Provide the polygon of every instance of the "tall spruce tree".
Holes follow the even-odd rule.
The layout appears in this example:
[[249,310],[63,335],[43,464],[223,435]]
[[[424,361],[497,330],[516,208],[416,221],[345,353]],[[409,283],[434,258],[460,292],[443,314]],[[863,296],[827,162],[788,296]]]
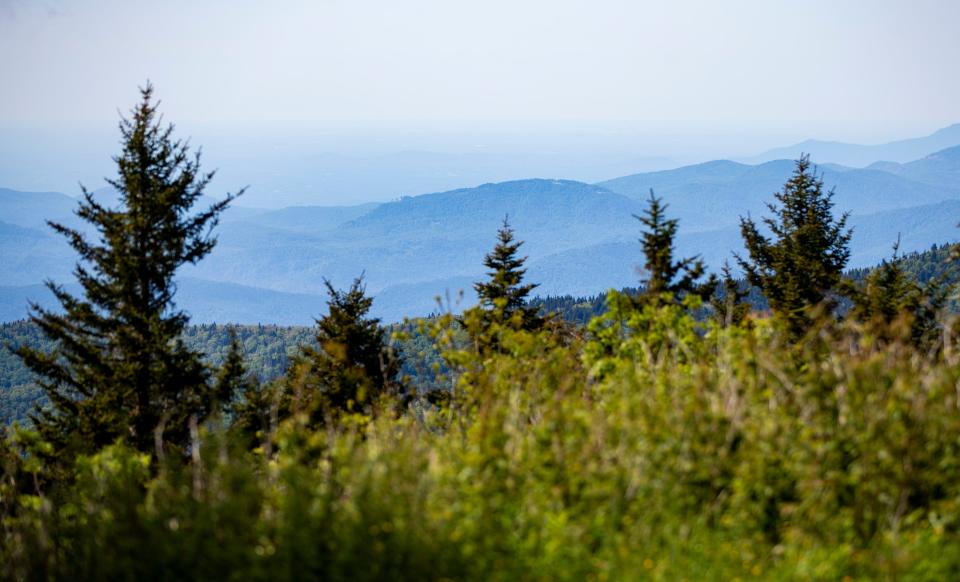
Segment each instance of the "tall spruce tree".
[[716,285],[716,278],[711,275],[706,281],[702,281],[706,271],[703,261],[697,256],[674,260],[675,247],[674,243],[678,227],[678,219],[667,219],[665,213],[667,206],[651,189],[647,207],[642,215],[634,215],[642,224],[644,229],[640,240],[644,256],[644,263],[642,269],[644,277],[641,281],[643,288],[642,299],[656,301],[668,293],[676,301],[689,294],[696,295],[705,300],[712,294]]
[[366,412],[371,404],[381,395],[399,390],[398,375],[400,364],[387,342],[386,330],[382,327],[379,319],[368,316],[373,300],[367,296],[361,277],[354,280],[349,289],[342,291],[335,289],[329,281],[325,281],[329,296],[328,313],[317,321],[317,348],[307,347],[294,362],[288,374],[289,395],[294,407],[308,411],[320,420],[341,412]]
[[525,257],[518,256],[518,251],[524,242],[515,240],[513,229],[509,226],[509,219],[505,218],[497,234],[497,243],[492,251],[485,256],[484,263],[488,270],[488,280],[474,284],[479,300],[482,319],[480,334],[484,335],[494,326],[507,326],[515,330],[535,331],[543,328],[547,321],[540,313],[538,308],[527,304],[530,292],[538,285],[523,283]]
[[37,410],[32,419],[42,436],[54,445],[55,454],[69,460],[71,452],[92,451],[121,438],[139,450],[150,453],[163,444],[184,447],[189,439],[189,426],[213,412],[217,396],[199,354],[187,348],[179,338],[189,318],[174,305],[175,274],[182,265],[195,263],[211,251],[216,241],[210,231],[235,195],[228,195],[199,214],[192,211],[214,174],[200,172],[200,153],[192,154],[185,142],[173,138],[173,125],[163,125],[152,97],[153,89],[149,84],[141,90],[141,101],[121,123],[122,153],[116,157],[117,177],[107,182],[119,193],[119,207],[108,207],[85,189],[77,213],[96,234],[51,222],[50,227],[65,237],[80,258],[73,272],[84,293],[76,297],[52,281],[47,284],[60,303],[61,310],[47,310],[33,303],[31,319],[58,348],[53,354],[22,347],[18,354],[36,375],[52,407]]
[[810,325],[810,308],[823,305],[830,307],[831,293],[837,291],[849,256],[849,243],[852,232],[846,228],[847,213],[835,220],[832,211],[833,190],[825,191],[822,180],[815,172],[807,154],[796,161],[794,173],[781,191],[774,194],[777,203],[767,204],[774,217],[763,218],[763,222],[772,233],[772,238],[765,236],[750,218],[741,218],[741,232],[749,258],[736,257],[750,283],[761,290],[768,300],[772,311],[785,321],[792,334],[799,336]]

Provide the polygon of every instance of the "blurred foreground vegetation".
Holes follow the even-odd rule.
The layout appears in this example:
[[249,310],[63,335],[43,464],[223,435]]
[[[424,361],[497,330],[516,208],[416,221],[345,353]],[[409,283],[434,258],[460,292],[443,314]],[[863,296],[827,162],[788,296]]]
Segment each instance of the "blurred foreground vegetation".
[[[932,355],[854,324],[821,325],[796,345],[769,319],[734,328],[700,325],[682,309],[616,310],[590,324],[595,336],[587,341],[558,331],[500,331],[499,350],[483,355],[449,346],[449,356],[460,368],[454,398],[443,408],[419,401],[400,413],[391,398],[381,399],[369,415],[351,415],[335,425],[312,424],[305,413],[294,414],[265,436],[273,450],[247,449],[221,420],[203,427],[199,463],[159,462],[120,443],[76,460],[75,482],[67,489],[49,488],[43,465],[33,461],[34,448],[45,446],[23,430],[13,440],[27,455],[5,452],[3,569],[6,577],[76,579],[503,579],[799,579],[881,578],[944,580],[960,569],[960,367],[952,347]],[[438,342],[445,342],[448,321],[437,324]]]

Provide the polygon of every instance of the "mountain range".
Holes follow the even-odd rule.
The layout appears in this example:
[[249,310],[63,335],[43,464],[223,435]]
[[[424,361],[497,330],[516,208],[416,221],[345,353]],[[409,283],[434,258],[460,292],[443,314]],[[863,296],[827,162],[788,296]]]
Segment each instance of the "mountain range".
[[749,163],[758,163],[780,159],[795,159],[802,153],[810,154],[813,159],[855,167],[864,167],[879,161],[903,163],[918,159],[947,148],[960,144],[960,122],[938,130],[928,136],[894,141],[888,143],[871,145],[853,144],[834,141],[808,140],[786,147],[776,148],[743,160]]
[[[540,283],[538,294],[588,294],[638,283],[639,224],[633,215],[643,212],[651,188],[668,203],[668,216],[679,219],[678,252],[685,255],[700,254],[714,270],[740,249],[739,217],[767,215],[767,204],[793,171],[793,160],[778,159],[752,164],[721,160],[663,171],[637,173],[593,184],[567,180],[525,179],[402,198],[393,202],[340,207],[302,206],[268,210],[236,206],[228,209],[216,231],[220,243],[201,264],[183,269],[177,301],[198,322],[308,324],[325,308],[324,278],[341,287],[363,273],[378,316],[390,321],[438,310],[437,295],[456,308],[475,301],[470,284],[483,276],[482,257],[494,244],[496,230],[506,216],[524,243],[529,281]],[[858,168],[819,158],[824,184],[833,189],[836,212],[849,212],[854,231],[850,266],[869,266],[888,256],[899,235],[903,251],[921,250],[935,244],[960,240],[960,133],[952,146],[908,162],[877,159]],[[72,212],[78,200],[57,192],[29,193],[0,189],[0,321],[23,318],[28,299],[49,305],[52,299],[39,283],[47,279],[70,283],[74,256],[70,248],[44,225],[47,218],[79,226]],[[103,203],[114,204],[116,194],[106,188],[94,193]]]

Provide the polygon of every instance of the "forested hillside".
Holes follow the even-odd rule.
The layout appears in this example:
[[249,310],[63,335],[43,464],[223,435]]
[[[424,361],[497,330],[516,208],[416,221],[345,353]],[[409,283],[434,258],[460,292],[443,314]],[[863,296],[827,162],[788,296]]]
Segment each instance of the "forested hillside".
[[[236,334],[246,371],[259,382],[269,383],[283,376],[292,360],[303,348],[317,346],[312,327],[265,325],[226,325],[208,324],[188,327],[182,337],[188,348],[203,354],[205,363],[214,368],[220,367],[230,352],[232,337]],[[27,321],[0,324],[0,396],[0,424],[8,424],[14,421],[28,422],[27,416],[38,405],[42,406],[48,403],[41,389],[34,383],[32,375],[15,352],[18,347],[25,346],[47,352],[54,352],[56,344],[47,339],[37,326]],[[403,373],[410,376],[412,382],[432,388],[433,374],[432,366],[439,358],[431,342],[416,332],[416,326],[397,324],[390,327],[391,332],[402,335],[396,342],[396,348],[403,357]]]

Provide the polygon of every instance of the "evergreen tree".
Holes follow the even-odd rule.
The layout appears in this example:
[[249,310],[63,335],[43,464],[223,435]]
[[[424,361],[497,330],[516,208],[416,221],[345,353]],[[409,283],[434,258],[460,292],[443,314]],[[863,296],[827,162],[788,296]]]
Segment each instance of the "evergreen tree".
[[306,347],[288,372],[290,398],[295,408],[308,410],[321,418],[330,413],[347,412],[365,412],[368,406],[380,396],[400,389],[397,380],[400,364],[387,343],[386,331],[380,324],[380,320],[367,316],[374,300],[367,296],[360,277],[345,291],[336,290],[329,281],[325,281],[329,296],[327,314],[317,321],[317,348]]
[[[537,285],[523,283],[525,257],[518,257],[518,251],[524,242],[515,240],[513,231],[506,217],[497,233],[497,243],[492,251],[485,256],[484,264],[488,269],[488,280],[474,284],[479,300],[480,327],[472,332],[476,337],[487,336],[496,327],[508,327],[516,330],[535,331],[543,328],[548,320],[541,315],[538,308],[527,304],[529,294]],[[493,338],[485,338],[483,342]]]
[[232,333],[230,349],[219,370],[217,381],[218,393],[221,397],[230,395],[228,410],[231,422],[230,429],[240,437],[245,446],[251,449],[257,446],[262,446],[265,453],[269,454],[273,435],[278,420],[279,408],[277,382],[262,383],[254,376],[248,373],[244,364],[242,348],[236,334]]
[[234,402],[237,397],[246,393],[252,384],[256,384],[255,380],[251,377],[246,368],[244,351],[235,328],[231,327],[229,333],[229,348],[224,360],[218,368],[214,384],[213,394],[216,404],[224,411],[231,411],[234,407]]
[[810,308],[831,303],[830,293],[836,291],[849,257],[850,230],[846,228],[847,213],[836,220],[832,213],[834,191],[824,191],[822,179],[816,175],[808,156],[804,155],[798,160],[793,174],[782,190],[774,195],[779,204],[767,204],[773,216],[762,220],[772,233],[772,239],[762,234],[757,225],[749,218],[741,218],[741,232],[749,257],[749,261],[737,256],[738,262],[743,269],[750,284],[760,289],[768,300],[772,311],[784,320],[794,335],[801,335],[810,324]]
[[689,294],[696,295],[705,300],[712,294],[716,284],[716,278],[712,276],[701,282],[706,270],[703,262],[698,256],[674,260],[674,243],[678,227],[678,220],[666,218],[665,213],[667,206],[651,190],[647,208],[642,216],[633,215],[643,224],[644,228],[640,241],[645,259],[643,266],[645,278],[641,280],[644,300],[657,300],[665,294],[671,294],[676,301]]
[[272,437],[279,419],[281,404],[279,397],[283,393],[279,388],[281,382],[259,383],[251,379],[244,382],[238,398],[231,408],[232,417],[231,430],[240,437],[241,442],[248,448],[262,447],[265,453],[269,454],[272,443]]
[[189,318],[174,305],[175,274],[182,265],[196,263],[213,249],[216,239],[210,235],[219,215],[236,196],[230,195],[199,213],[191,212],[214,173],[201,173],[199,153],[191,154],[186,143],[173,138],[173,126],[162,126],[149,84],[141,90],[142,100],[120,124],[124,149],[115,159],[119,175],[108,182],[119,194],[119,208],[106,207],[85,189],[77,214],[97,233],[91,237],[82,230],[51,222],[50,226],[65,238],[81,258],[73,271],[84,292],[77,298],[52,282],[47,282],[63,311],[46,310],[33,303],[31,320],[58,346],[53,354],[24,348],[18,354],[36,375],[52,406],[33,415],[35,426],[63,460],[72,459],[70,451],[91,451],[122,438],[140,451],[155,451],[163,444],[184,446],[189,440],[188,426],[212,413],[217,398],[199,354],[185,347],[180,337]]
[[750,304],[745,301],[748,295],[747,290],[742,290],[737,280],[733,277],[728,263],[725,263],[722,269],[722,276],[715,293],[711,296],[710,303],[713,309],[716,322],[725,327],[738,326],[745,320],[751,309]]
[[903,261],[898,252],[899,239],[893,248],[893,257],[870,271],[860,285],[848,284],[848,292],[854,304],[849,314],[853,319],[870,326],[873,332],[886,339],[906,336],[919,347],[928,347],[934,343],[939,330],[938,316],[946,304],[949,287],[944,281],[950,274],[948,269],[921,286],[903,267]]

